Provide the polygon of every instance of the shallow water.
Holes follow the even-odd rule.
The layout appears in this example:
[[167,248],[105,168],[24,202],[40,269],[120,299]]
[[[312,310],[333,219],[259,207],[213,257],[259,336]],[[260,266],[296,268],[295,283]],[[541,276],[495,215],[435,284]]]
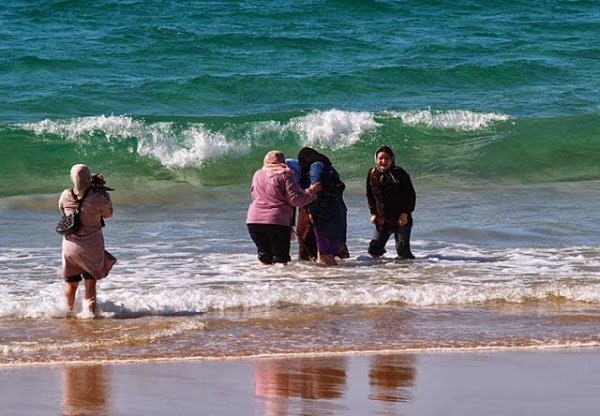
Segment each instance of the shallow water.
[[[393,249],[381,260],[368,259],[366,248],[371,230],[362,196],[348,192],[350,258],[331,268],[318,267],[313,263],[294,260],[287,266],[260,267],[243,223],[247,200],[241,193],[224,194],[228,209],[218,210],[223,201],[194,195],[182,208],[147,204],[142,208],[127,203],[119,210],[119,193],[115,193],[116,216],[105,227],[107,248],[120,259],[110,276],[99,283],[97,319],[86,319],[80,292],[75,317],[67,319],[60,278],[60,238],[47,229],[44,239],[33,242],[21,237],[2,251],[2,340],[2,363],[175,358],[200,357],[232,357],[294,353],[354,351],[412,351],[505,348],[536,348],[599,345],[600,251],[594,245],[594,213],[581,217],[568,229],[559,228],[553,218],[570,199],[594,198],[587,189],[547,184],[540,187],[511,187],[460,195],[460,201],[479,200],[485,214],[467,203],[460,217],[451,217],[456,208],[454,191],[430,197],[425,186],[421,200],[435,199],[442,208],[424,203],[415,218],[413,238],[414,261],[394,260]],[[501,216],[505,207],[493,204],[500,199],[508,207],[529,206],[517,224],[510,215],[501,226],[489,220],[494,212]],[[550,191],[565,190],[555,206],[546,207],[541,196]],[[32,222],[31,227],[42,227],[54,216],[46,214]],[[516,199],[497,198],[499,192],[512,194]],[[12,212],[2,211],[5,224]],[[572,232],[587,227],[589,234]]]

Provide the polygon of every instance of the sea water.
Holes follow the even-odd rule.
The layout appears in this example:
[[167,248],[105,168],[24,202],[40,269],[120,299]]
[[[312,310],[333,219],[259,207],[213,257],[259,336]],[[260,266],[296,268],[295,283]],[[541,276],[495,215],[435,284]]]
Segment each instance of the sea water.
[[[49,1],[32,3],[10,0],[0,12],[0,84],[3,94],[0,110],[0,364],[100,360],[143,360],[356,351],[402,351],[599,346],[600,292],[600,134],[598,20],[600,8],[596,2],[423,2],[365,1],[196,2],[192,5],[169,2]],[[312,146],[330,157],[347,185],[349,258],[328,269],[296,259],[297,243],[292,244],[293,261],[286,266],[260,267],[245,225],[251,176],[268,150],[278,149],[293,158],[302,146]],[[110,276],[98,283],[98,317],[90,320],[78,293],[75,318],[67,319],[60,269],[60,237],[53,230],[59,216],[57,201],[61,191],[70,186],[68,172],[74,163],[85,163],[106,176],[116,212],[104,229],[107,249],[119,259]],[[366,251],[372,232],[363,185],[376,148],[383,143],[394,147],[397,162],[411,174],[417,193],[412,242],[415,261],[396,261],[391,241],[384,259],[370,260]]]

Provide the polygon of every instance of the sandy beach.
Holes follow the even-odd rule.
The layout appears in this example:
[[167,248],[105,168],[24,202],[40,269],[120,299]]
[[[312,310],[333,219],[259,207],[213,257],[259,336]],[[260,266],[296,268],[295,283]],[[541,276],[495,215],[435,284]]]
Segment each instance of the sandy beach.
[[71,364],[45,366],[7,366],[0,368],[0,399],[2,414],[11,415],[192,415],[509,415],[597,415],[600,408],[600,351],[596,349],[575,349],[569,350],[505,351],[398,354],[373,354],[273,357],[241,359],[136,363]]

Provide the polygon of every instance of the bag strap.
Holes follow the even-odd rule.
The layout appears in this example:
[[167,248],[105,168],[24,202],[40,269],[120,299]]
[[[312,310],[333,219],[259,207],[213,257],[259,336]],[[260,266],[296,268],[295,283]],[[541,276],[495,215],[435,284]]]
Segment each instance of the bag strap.
[[78,207],[76,211],[76,213],[79,213],[81,209],[82,204],[84,200],[88,194],[91,188],[88,188],[84,193],[84,194],[81,199],[78,199],[77,196],[74,191],[74,187],[73,189],[72,187],[71,192],[72,195],[78,203]]

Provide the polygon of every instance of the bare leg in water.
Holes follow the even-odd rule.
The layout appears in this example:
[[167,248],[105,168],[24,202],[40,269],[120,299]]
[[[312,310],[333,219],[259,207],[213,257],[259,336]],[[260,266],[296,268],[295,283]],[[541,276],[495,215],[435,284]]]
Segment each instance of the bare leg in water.
[[337,265],[337,261],[335,260],[335,256],[331,254],[324,254],[318,253],[317,256],[317,264],[325,266],[333,266]]
[[[92,314],[95,314],[96,306],[96,279],[84,279],[85,291],[85,299],[88,306],[89,310]],[[77,288],[78,288],[79,282],[67,282],[65,288],[65,295],[69,311],[72,311],[74,306]]]

